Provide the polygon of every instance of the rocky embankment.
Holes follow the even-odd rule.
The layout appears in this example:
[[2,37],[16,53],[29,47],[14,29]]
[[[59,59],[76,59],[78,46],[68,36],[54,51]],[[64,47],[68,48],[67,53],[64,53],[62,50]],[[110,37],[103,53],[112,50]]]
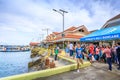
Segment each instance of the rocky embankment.
[[32,62],[29,62],[28,66],[29,68],[29,72],[34,71],[45,69],[45,65],[44,65],[46,57],[49,56],[51,51],[48,49],[37,47],[35,49],[34,47],[31,51],[31,54]]

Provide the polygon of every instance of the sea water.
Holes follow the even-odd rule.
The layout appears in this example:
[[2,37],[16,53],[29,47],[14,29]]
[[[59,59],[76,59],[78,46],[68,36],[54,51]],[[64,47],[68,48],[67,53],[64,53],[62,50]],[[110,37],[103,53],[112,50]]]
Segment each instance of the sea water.
[[29,51],[27,52],[0,52],[0,78],[3,77],[11,76],[14,75],[18,74],[27,73],[28,71],[28,64],[31,60],[30,55],[31,52]]

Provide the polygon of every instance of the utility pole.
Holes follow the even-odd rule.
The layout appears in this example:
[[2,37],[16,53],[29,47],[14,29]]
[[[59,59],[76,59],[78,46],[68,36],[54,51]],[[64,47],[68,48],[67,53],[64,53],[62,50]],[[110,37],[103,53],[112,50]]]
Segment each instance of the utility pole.
[[[58,10],[54,9],[52,10],[62,15],[63,19],[62,21],[63,21],[62,25],[63,29],[62,38],[64,39],[64,35],[65,37],[64,30],[64,14],[69,12],[66,11],[61,9]],[[64,41],[63,39],[63,50],[64,48]]]
[[[47,32],[46,38],[48,36],[49,32],[50,29],[48,28],[43,29],[42,30]],[[47,50],[49,45],[47,44],[46,44],[46,45]]]
[[41,40],[41,42],[44,38],[44,34],[40,34],[41,38],[40,36]]
[[49,28],[44,28],[46,29],[42,29],[42,30],[47,32],[47,37],[49,33],[50,28],[49,30]]

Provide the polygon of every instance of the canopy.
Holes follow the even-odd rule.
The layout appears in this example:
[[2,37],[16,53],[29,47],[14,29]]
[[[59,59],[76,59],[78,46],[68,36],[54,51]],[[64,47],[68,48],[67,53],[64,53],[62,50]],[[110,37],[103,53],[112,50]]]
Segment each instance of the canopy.
[[98,30],[82,38],[80,38],[80,41],[92,41],[96,40],[94,41],[103,40],[109,40],[120,39],[120,25],[116,26],[115,26],[103,29]]

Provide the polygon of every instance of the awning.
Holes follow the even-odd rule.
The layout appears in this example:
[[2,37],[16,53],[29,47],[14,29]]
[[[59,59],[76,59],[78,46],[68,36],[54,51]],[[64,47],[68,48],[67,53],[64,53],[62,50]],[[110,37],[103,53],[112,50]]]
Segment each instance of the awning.
[[111,40],[120,39],[120,24],[119,26],[115,26],[103,29],[98,30],[82,38],[80,38],[80,41],[93,41],[106,40]]

